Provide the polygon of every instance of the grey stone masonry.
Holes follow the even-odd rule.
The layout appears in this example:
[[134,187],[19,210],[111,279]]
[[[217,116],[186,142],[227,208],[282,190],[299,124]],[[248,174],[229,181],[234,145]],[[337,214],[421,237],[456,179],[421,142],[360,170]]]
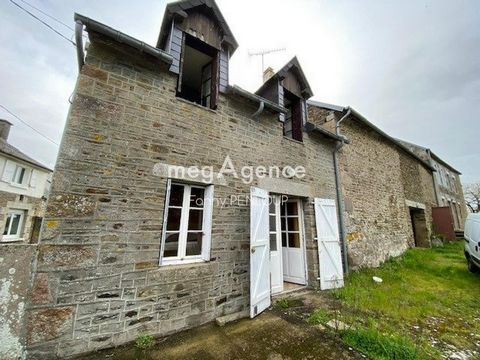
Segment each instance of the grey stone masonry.
[[[335,188],[332,154],[334,143],[318,135],[305,134],[303,143],[284,138],[277,114],[265,110],[258,118],[251,118],[259,104],[221,93],[217,110],[210,110],[175,97],[176,76],[144,55],[135,55],[129,48],[111,45],[99,36],[91,36],[86,62],[79,75],[58,158],[40,244],[34,280],[34,300],[29,308],[28,349],[30,358],[44,358],[51,355],[66,356],[125,343],[142,334],[166,335],[211,321],[218,317],[249,309],[249,207],[247,203],[237,202],[214,206],[210,261],[191,264],[159,266],[159,259],[167,179],[154,175],[152,169],[157,162],[181,166],[212,166],[219,171],[227,154],[237,169],[244,165],[305,166],[307,175],[302,179],[285,179],[292,193],[301,196],[305,210],[305,232],[309,286],[318,286],[318,258],[312,201],[314,197],[335,199]],[[226,176],[224,185],[214,185],[215,198],[228,199],[233,196],[250,194],[250,185],[232,176]],[[275,191],[274,182],[268,190]]]

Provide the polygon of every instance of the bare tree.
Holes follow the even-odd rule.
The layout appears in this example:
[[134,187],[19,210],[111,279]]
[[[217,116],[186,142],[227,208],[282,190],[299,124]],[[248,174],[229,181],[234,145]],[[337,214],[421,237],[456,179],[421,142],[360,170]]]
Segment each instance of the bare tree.
[[466,204],[470,211],[475,213],[480,212],[480,182],[477,183],[469,184],[465,186],[465,188],[464,192]]

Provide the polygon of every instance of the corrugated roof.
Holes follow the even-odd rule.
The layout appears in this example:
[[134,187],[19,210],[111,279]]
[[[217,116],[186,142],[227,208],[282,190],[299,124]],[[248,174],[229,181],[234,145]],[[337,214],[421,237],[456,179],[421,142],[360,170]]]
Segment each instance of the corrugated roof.
[[0,138],[0,153],[2,153],[8,156],[28,163],[39,168],[41,168],[50,172],[52,172],[52,170],[44,165],[25,154],[21,151],[3,139]]
[[[412,157],[421,162],[424,166],[433,171],[436,171],[434,167],[428,162],[424,160],[395,138],[389,135],[368,120],[361,114],[353,108],[350,108],[352,115],[359,121],[363,124],[371,129],[386,139]],[[313,101],[306,102],[311,105],[336,111],[343,113],[347,111],[348,107],[344,107]],[[320,105],[314,105],[318,103]]]

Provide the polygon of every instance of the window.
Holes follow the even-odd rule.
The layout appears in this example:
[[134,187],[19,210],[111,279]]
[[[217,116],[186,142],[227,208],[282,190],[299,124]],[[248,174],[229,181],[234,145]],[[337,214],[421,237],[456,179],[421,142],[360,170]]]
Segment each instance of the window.
[[200,186],[177,183],[169,183],[167,193],[168,198],[166,204],[162,242],[162,249],[161,264],[167,264],[188,262],[205,261],[209,261],[213,197],[213,186],[204,187]]
[[7,214],[4,231],[2,240],[5,241],[14,240],[18,240],[21,238],[21,234],[24,220],[24,216],[25,212],[22,210],[8,210]]
[[12,183],[19,184],[24,184],[26,179],[26,169],[23,167],[17,165],[12,179]]
[[303,141],[303,134],[302,130],[303,126],[303,122],[302,99],[288,91],[289,90],[284,89],[284,107],[288,110],[285,116],[283,132],[284,132],[284,136],[298,141]]
[[184,33],[180,70],[177,87],[177,96],[206,107],[214,109],[217,107],[218,89],[218,50],[198,39],[188,34]]
[[299,203],[297,200],[290,200],[281,204],[280,215],[281,221],[282,243],[282,247],[293,248],[300,248],[300,240],[301,236],[300,232]]

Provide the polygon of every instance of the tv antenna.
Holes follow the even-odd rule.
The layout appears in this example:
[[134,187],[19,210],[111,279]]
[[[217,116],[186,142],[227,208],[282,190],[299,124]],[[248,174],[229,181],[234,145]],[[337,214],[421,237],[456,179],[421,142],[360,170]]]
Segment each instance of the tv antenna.
[[281,48],[277,48],[261,50],[254,52],[249,51],[248,53],[249,57],[256,56],[261,56],[262,64],[262,74],[265,69],[264,64],[264,56],[271,53],[284,51],[287,49],[283,47]]

